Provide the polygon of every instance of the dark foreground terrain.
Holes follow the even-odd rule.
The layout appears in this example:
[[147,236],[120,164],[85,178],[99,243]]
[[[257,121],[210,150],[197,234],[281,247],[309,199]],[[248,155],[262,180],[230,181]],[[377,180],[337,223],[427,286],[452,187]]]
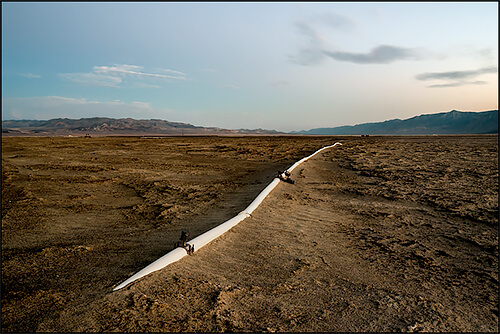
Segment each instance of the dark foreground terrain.
[[[79,138],[47,137],[11,137],[2,139],[2,332],[63,331],[127,331],[142,332],[169,331],[498,331],[498,136],[431,136],[425,137],[191,137],[148,139],[125,137]],[[277,173],[303,157],[338,140],[344,144],[325,151],[301,165],[291,174],[295,184],[281,183],[251,216],[215,241],[191,255],[114,293],[112,288],[170,250],[184,228],[194,237],[230,218],[246,207]]]

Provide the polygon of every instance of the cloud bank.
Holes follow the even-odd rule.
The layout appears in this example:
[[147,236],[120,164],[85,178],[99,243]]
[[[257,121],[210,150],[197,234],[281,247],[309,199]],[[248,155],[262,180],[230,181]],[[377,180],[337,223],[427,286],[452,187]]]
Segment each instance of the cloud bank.
[[317,64],[321,62],[324,57],[322,53],[324,38],[320,35],[313,29],[309,25],[304,22],[296,22],[295,26],[301,36],[305,41],[306,46],[300,49],[297,54],[289,56],[289,60],[294,63],[302,65],[306,65]]
[[[329,41],[314,28],[310,22],[301,21],[295,23],[295,27],[299,35],[305,41],[305,45],[299,50],[297,54],[289,57],[290,61],[306,66],[322,63],[327,57],[337,61],[348,62],[359,64],[388,64],[396,61],[405,60],[418,60],[422,58],[422,51],[415,48],[406,48],[390,45],[379,45],[373,48],[369,52],[363,53],[357,53],[337,50],[335,51],[329,50]],[[314,21],[314,23],[324,23],[329,26],[338,30],[348,32],[354,29],[355,25],[353,21],[342,16],[330,13]]]
[[324,51],[324,54],[338,61],[343,61],[361,64],[388,64],[400,60],[411,59],[420,60],[419,52],[415,49],[411,49],[387,45],[381,45],[374,48],[369,53],[357,53],[337,51],[333,52],[329,51]]
[[140,81],[146,79],[184,80],[186,80],[186,74],[182,72],[169,69],[158,69],[154,72],[146,72],[142,66],[121,64],[123,65],[105,66],[94,66],[90,72],[80,73],[60,73],[59,76],[62,80],[78,84],[96,86],[119,88],[128,83],[140,87],[156,88],[161,86]]
[[57,96],[47,96],[43,97],[17,98],[7,98],[2,100],[2,119],[8,120],[13,119],[27,119],[46,120],[54,118],[73,118],[96,117],[110,117],[121,118],[126,117],[139,118],[143,118],[146,114],[150,115],[158,112],[153,109],[149,103],[141,102],[134,102],[128,103],[120,101],[101,102],[99,101],[91,101],[84,99],[69,98]]
[[475,70],[460,71],[438,72],[423,73],[416,76],[416,79],[421,81],[437,79],[448,79],[457,80],[468,79],[476,77],[482,74],[489,73],[497,73],[497,67],[491,66],[493,67],[487,67]]
[[327,12],[313,19],[316,23],[324,24],[332,28],[345,31],[350,31],[354,30],[356,26],[354,22],[348,17],[331,12]]
[[487,84],[487,82],[483,81],[461,81],[459,82],[448,83],[442,84],[436,84],[428,86],[428,88],[439,88],[458,87],[468,85],[480,85]]
[[458,71],[438,72],[432,72],[422,73],[415,76],[416,79],[420,81],[439,80],[446,81],[443,83],[430,85],[429,88],[440,88],[455,87],[467,85],[471,85],[486,84],[486,81],[468,81],[477,77],[484,74],[497,73],[498,71],[497,66],[491,66],[473,70]]

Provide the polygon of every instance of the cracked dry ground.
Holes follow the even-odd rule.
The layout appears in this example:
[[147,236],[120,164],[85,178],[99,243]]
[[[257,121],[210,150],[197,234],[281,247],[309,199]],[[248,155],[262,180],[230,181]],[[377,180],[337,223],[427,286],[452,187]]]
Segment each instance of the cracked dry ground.
[[[4,138],[2,145],[2,331],[10,331],[314,331],[498,331],[498,136],[434,136],[430,137],[316,137],[173,138],[163,139],[111,138]],[[171,249],[183,228],[189,228],[193,237],[237,214],[271,181],[278,169],[283,169],[317,149],[340,140],[344,145],[323,152],[298,167],[292,174],[295,184],[281,183],[251,216],[224,235],[193,254],[114,293],[113,287]]]

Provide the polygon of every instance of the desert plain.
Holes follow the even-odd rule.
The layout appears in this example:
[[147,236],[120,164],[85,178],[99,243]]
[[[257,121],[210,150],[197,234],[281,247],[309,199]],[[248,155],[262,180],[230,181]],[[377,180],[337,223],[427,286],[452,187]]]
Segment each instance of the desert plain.
[[[308,332],[420,332],[498,332],[498,135],[474,136],[318,136],[176,137],[154,138],[124,137],[2,137],[2,241],[1,320],[2,332]],[[321,147],[337,142],[343,144],[322,152],[292,171],[293,184],[281,182],[252,215],[228,232],[192,254],[115,292],[112,288],[172,249],[184,229],[193,238],[241,212],[278,173]]]

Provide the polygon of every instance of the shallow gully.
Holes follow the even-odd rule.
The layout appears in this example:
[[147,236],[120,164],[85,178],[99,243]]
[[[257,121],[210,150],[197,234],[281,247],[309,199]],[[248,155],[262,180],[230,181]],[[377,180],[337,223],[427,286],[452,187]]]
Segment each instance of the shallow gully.
[[[189,244],[192,249],[197,250],[209,243],[226,232],[249,216],[262,202],[268,195],[280,182],[280,178],[276,177],[252,202],[247,208],[234,217],[189,241]],[[182,247],[177,247],[141,270],[114,288],[113,291],[119,290],[138,279],[143,277],[153,272],[161,269],[172,263],[177,261],[189,254],[186,249]],[[280,175],[283,179],[287,174],[291,173],[296,167],[322,151],[342,144],[337,141],[335,144],[321,148],[312,154],[298,161]]]

